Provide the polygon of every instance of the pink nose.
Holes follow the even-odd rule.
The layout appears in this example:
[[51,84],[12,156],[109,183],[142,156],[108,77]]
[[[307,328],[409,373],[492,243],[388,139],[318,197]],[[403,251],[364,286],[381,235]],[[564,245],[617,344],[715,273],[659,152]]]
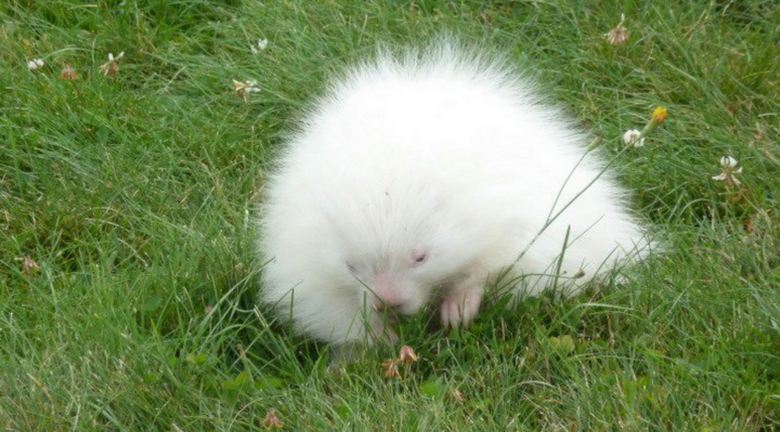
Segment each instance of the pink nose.
[[373,299],[373,305],[378,311],[386,308],[392,308],[400,306],[403,302],[400,293],[400,287],[395,276],[386,272],[384,272],[377,275],[372,288],[374,296]]

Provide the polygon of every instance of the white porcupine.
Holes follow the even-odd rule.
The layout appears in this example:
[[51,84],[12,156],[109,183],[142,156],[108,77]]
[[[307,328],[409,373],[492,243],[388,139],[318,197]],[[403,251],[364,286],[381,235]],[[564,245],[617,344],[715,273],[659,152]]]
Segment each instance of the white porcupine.
[[584,282],[624,262],[644,258],[650,246],[643,229],[626,206],[623,191],[594,152],[586,153],[586,136],[554,108],[540,100],[531,83],[495,59],[487,59],[446,43],[398,58],[386,53],[348,72],[319,99],[289,141],[267,186],[261,223],[260,250],[267,263],[262,270],[261,300],[274,306],[283,320],[291,319],[297,329],[325,341],[336,343],[394,338],[383,311],[413,314],[432,301],[439,301],[443,326],[466,326],[476,317],[486,285],[506,268],[518,279],[516,293],[537,294],[552,282],[566,286],[569,294],[576,293]]

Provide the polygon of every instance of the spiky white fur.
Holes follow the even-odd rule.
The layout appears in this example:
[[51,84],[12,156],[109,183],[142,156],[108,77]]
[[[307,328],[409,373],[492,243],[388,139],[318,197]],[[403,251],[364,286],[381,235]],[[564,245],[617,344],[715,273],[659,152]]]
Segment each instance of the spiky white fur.
[[644,232],[623,203],[624,193],[592,152],[586,155],[586,137],[553,108],[541,102],[529,83],[499,64],[445,45],[419,55],[412,53],[399,59],[386,54],[374,62],[353,69],[318,102],[289,143],[269,184],[261,229],[260,249],[269,262],[263,269],[262,301],[275,305],[282,319],[291,319],[297,328],[317,338],[335,343],[372,339],[388,330],[375,305],[388,300],[400,313],[414,313],[434,298],[441,301],[441,319],[446,326],[467,325],[477,313],[485,284],[509,266],[522,282],[515,290],[535,294],[554,282],[568,281],[571,294],[586,280],[632,256],[645,256]]

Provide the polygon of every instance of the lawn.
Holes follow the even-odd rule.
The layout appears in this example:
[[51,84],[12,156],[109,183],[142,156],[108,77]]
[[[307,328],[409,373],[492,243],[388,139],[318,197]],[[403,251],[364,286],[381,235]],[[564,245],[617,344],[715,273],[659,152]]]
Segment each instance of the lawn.
[[[654,2],[506,1],[284,1],[196,0],[56,1],[10,0],[0,5],[0,417],[0,430],[246,430],[271,427],[265,414],[273,408],[285,430],[778,430],[780,419],[780,4],[773,1]],[[578,123],[597,138],[623,184],[634,191],[633,204],[666,240],[667,251],[632,270],[622,285],[605,284],[574,299],[531,298],[511,309],[487,307],[470,330],[445,334],[434,326],[431,312],[410,319],[399,327],[402,343],[413,346],[420,359],[386,379],[381,363],[397,354],[397,347],[363,352],[352,363],[331,367],[334,351],[274,322],[267,310],[256,304],[261,264],[255,256],[257,205],[262,202],[264,179],[285,136],[330,75],[373,53],[378,42],[394,48],[424,42],[447,32],[486,50],[505,53]],[[627,129],[641,129],[657,106],[667,107],[670,118],[648,136],[643,147],[627,149],[621,137]],[[740,184],[716,180],[724,155],[738,160]],[[631,35],[624,44],[610,45],[605,35],[621,21]],[[260,90],[238,97],[232,81],[255,80]]]

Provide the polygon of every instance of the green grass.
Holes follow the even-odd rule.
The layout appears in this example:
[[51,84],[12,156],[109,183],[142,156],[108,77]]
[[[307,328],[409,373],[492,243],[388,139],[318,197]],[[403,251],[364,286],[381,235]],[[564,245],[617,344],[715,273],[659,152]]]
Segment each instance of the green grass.
[[[780,155],[780,6],[772,1],[665,2],[285,1],[140,0],[83,2],[12,0],[0,6],[0,351],[0,428],[11,430],[245,430],[261,427],[267,409],[275,407],[287,430],[780,430]],[[402,341],[414,347],[422,359],[397,380],[383,378],[380,363],[396,353],[386,349],[366,353],[339,371],[328,371],[332,351],[274,324],[266,310],[255,305],[260,264],[254,258],[254,208],[262,198],[263,175],[283,138],[311,97],[321,91],[326,76],[373,52],[377,42],[401,45],[427,40],[445,30],[507,53],[536,76],[547,93],[603,142],[642,213],[669,236],[669,252],[637,268],[626,285],[563,302],[530,298],[511,311],[488,307],[471,330],[448,336],[429,328],[426,315],[400,326]],[[656,105],[669,107],[670,119],[639,149],[620,153],[622,132],[642,126]],[[722,155],[736,156],[744,170],[739,194],[712,180]],[[602,35],[616,24],[622,11],[632,36],[626,46],[607,45]],[[231,79],[256,79],[262,88],[245,103],[231,91]],[[125,51],[117,77],[104,77],[98,70],[109,52]],[[81,76],[76,82],[57,79],[63,65],[70,62]],[[262,36],[270,40],[268,50],[253,55],[248,46]],[[40,71],[28,72],[25,62],[40,56],[47,64]],[[40,264],[40,271],[21,271],[25,255]]]

